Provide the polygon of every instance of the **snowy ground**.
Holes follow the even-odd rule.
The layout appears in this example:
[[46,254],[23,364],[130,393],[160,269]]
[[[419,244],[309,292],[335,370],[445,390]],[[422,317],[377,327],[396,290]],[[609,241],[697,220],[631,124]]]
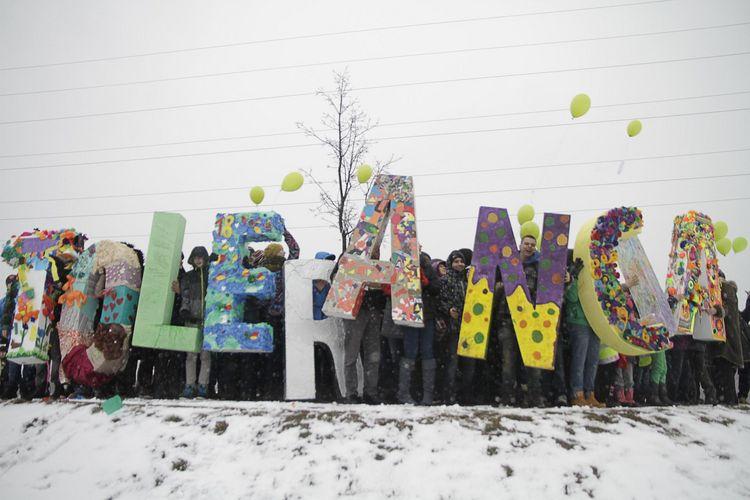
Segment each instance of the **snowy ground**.
[[600,410],[562,409],[538,410],[444,407],[423,408],[350,406],[291,403],[176,402],[128,400],[124,409],[108,417],[96,402],[70,403],[5,403],[0,406],[0,495],[3,499],[70,498],[359,498],[449,499],[548,498],[728,499],[750,497],[750,408],[715,407],[618,409]]

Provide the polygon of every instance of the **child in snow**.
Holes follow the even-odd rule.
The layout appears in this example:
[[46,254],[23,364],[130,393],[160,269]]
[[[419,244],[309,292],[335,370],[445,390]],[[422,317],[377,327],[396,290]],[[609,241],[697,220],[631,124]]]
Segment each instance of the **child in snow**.
[[447,341],[439,356],[447,358],[444,387],[445,395],[444,399],[446,404],[455,404],[457,391],[455,382],[458,363],[457,350],[461,320],[467,287],[467,270],[464,254],[457,250],[450,253],[447,262],[448,271],[440,280],[440,292],[438,304],[438,310],[446,319]]
[[[205,299],[208,282],[208,273],[209,255],[205,247],[199,246],[192,250],[187,262],[194,268],[185,274],[180,284],[181,302],[180,316],[186,326],[203,329],[205,305]],[[187,353],[185,366],[186,370],[186,382],[183,397],[187,398],[200,397],[206,397],[211,367],[211,356],[209,351],[204,350],[200,351],[200,371],[197,375],[198,353]]]

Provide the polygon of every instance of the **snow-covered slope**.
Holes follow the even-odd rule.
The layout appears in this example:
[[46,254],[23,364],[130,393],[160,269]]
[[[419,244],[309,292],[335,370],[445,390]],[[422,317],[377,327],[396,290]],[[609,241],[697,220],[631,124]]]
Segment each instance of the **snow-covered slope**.
[[591,498],[727,499],[750,497],[750,409],[713,407],[588,410],[582,409],[535,410],[449,407],[415,408],[392,406],[372,407],[290,403],[173,402],[128,400],[121,411],[108,417],[96,403],[0,404],[0,499],[131,498],[402,498],[406,499]]

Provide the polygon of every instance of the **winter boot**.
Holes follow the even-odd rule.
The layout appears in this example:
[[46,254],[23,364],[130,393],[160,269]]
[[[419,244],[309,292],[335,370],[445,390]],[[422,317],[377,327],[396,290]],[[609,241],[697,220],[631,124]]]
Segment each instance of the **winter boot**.
[[586,405],[587,405],[594,408],[605,408],[606,406],[607,405],[603,403],[598,401],[595,396],[594,392],[591,392],[585,401]]
[[585,398],[584,395],[583,391],[579,391],[574,394],[574,396],[571,405],[575,407],[585,406],[589,405]]
[[618,405],[625,406],[626,404],[626,398],[624,392],[624,388],[620,387],[616,387],[615,390],[615,401]]
[[436,359],[430,359],[428,360],[422,360],[422,374],[423,394],[422,405],[429,406],[433,404],[436,372]]
[[184,389],[183,393],[182,394],[182,398],[187,399],[191,399],[195,397],[196,390],[196,386],[192,384],[187,384]]
[[658,392],[659,398],[662,404],[668,406],[674,405],[673,404],[673,402],[669,399],[667,391],[667,387],[665,383],[663,383],[658,385]]
[[634,399],[634,390],[635,389],[631,388],[624,391],[626,405],[631,406],[637,406],[637,405]]
[[204,385],[198,385],[196,395],[196,397],[204,399],[207,398],[207,387]]
[[705,404],[708,405],[716,405],[717,403],[716,392],[714,388],[713,387],[709,387],[705,392]]
[[411,379],[415,366],[415,360],[411,360],[407,358],[402,357],[400,363],[399,370],[398,393],[397,398],[400,403],[413,405],[415,402],[410,393],[411,383]]
[[659,385],[650,383],[648,387],[648,394],[646,404],[652,406],[663,406],[663,402],[661,400],[660,396]]

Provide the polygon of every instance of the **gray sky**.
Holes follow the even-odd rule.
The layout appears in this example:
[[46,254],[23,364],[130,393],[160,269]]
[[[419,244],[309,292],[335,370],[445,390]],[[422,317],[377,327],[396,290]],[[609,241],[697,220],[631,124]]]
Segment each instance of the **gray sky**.
[[[472,246],[478,206],[506,207],[513,213],[526,202],[538,209],[573,213],[571,233],[603,209],[625,204],[643,207],[646,223],[641,239],[660,278],[665,276],[673,216],[695,208],[729,224],[731,236],[750,236],[750,174],[750,150],[750,1],[666,1],[608,0],[434,2],[378,2],[365,9],[361,2],[295,2],[0,1],[0,157],[0,239],[27,229],[75,227],[93,238],[127,240],[145,251],[153,210],[179,211],[187,218],[186,253],[195,244],[209,245],[215,212],[252,210],[247,189],[253,185],[278,186],[286,172],[310,167],[324,177],[326,158],[320,147],[282,147],[308,144],[311,140],[296,134],[221,140],[212,139],[295,132],[295,122],[317,125],[325,106],[314,90],[332,88],[334,71],[348,68],[354,88],[379,87],[355,91],[364,109],[382,124],[374,133],[373,158],[401,157],[391,173],[415,176],[419,238],[427,252],[444,258],[452,248]],[[276,206],[299,241],[304,259],[320,250],[337,251],[336,232],[321,227],[309,204]],[[316,202],[316,189],[308,184],[293,194],[267,186],[265,208],[274,210],[273,203]],[[750,289],[749,252],[720,259],[722,268],[745,289]],[[567,110],[571,97],[583,91],[592,96],[592,110],[583,118],[572,123]],[[121,86],[115,84],[228,72],[235,74]],[[643,133],[630,140],[624,130],[633,117],[643,120]],[[93,86],[100,88],[38,93],[42,91]],[[144,112],[124,112],[146,108],[173,108]],[[234,103],[184,106],[240,99]],[[1,263],[2,278],[10,270]],[[137,147],[178,142],[184,144]]]

